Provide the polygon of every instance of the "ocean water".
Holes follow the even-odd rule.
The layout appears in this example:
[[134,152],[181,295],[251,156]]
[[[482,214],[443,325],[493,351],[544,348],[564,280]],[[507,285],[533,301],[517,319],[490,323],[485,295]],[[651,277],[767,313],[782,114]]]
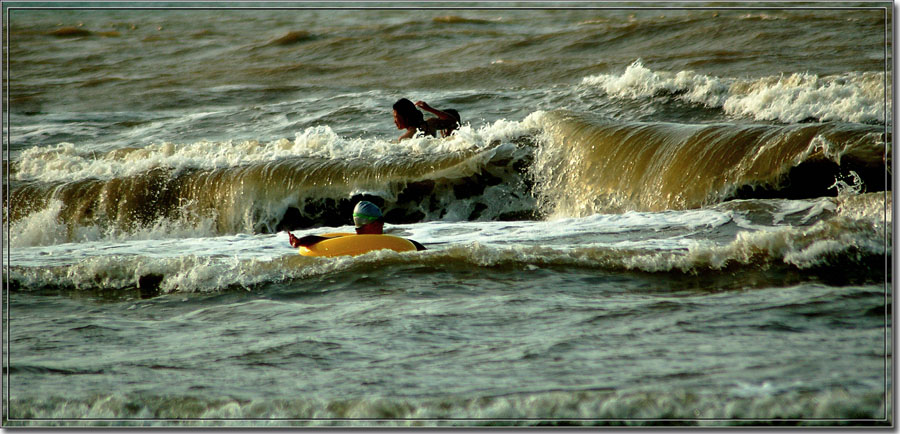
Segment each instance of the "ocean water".
[[[796,425],[892,426],[892,208],[892,5],[888,3],[286,3],[5,3],[4,268],[4,426],[199,426]],[[351,209],[362,198],[383,207],[389,233],[417,240],[429,249],[419,252],[378,251],[355,257],[308,258],[291,249],[286,236],[351,231]],[[418,137],[398,143],[390,106],[401,96],[460,111],[463,126],[448,138]]]

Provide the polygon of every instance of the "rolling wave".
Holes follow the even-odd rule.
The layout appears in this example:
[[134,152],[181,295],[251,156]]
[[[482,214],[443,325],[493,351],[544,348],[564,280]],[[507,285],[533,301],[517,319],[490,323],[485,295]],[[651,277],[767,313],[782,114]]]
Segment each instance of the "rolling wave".
[[60,234],[39,241],[22,239],[14,245],[132,234],[154,228],[204,228],[211,235],[242,233],[268,233],[301,228],[344,225],[355,201],[367,198],[382,207],[390,224],[432,221],[527,220],[609,213],[692,209],[741,198],[805,198],[837,195],[842,187],[862,192],[885,191],[885,138],[880,128],[856,124],[808,124],[781,126],[717,124],[711,125],[623,122],[563,111],[534,113],[521,122],[500,121],[476,130],[467,125],[450,139],[419,138],[397,145],[378,139],[344,139],[326,127],[308,128],[291,141],[224,143],[203,142],[187,145],[166,144],[116,150],[103,154],[78,151],[70,144],[28,150],[11,168],[13,182],[9,209],[3,211],[20,233],[30,233],[26,228],[52,224]]
[[881,128],[852,124],[810,124],[777,126],[721,124],[701,125],[658,123],[620,122],[569,112],[554,112],[545,116],[532,171],[535,178],[535,192],[542,215],[583,216],[599,212],[621,212],[632,210],[692,209],[732,199],[757,197],[804,198],[836,195],[835,180],[847,177],[851,172],[857,175],[867,191],[885,191],[885,139]]

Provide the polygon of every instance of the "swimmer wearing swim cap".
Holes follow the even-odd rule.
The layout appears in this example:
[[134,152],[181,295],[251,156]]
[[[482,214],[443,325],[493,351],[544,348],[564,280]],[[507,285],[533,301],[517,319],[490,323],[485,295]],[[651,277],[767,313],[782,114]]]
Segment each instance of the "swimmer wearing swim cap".
[[353,213],[353,219],[356,229],[356,234],[383,234],[383,215],[379,207],[368,201],[360,201],[355,207]]
[[[355,207],[353,211],[353,219],[357,235],[369,234],[372,235],[382,235],[384,226],[384,217],[382,212],[378,206],[368,201],[360,201]],[[295,237],[292,233],[288,232],[290,245],[296,248],[302,246],[307,246],[329,238],[315,235],[311,235],[300,238]],[[427,250],[424,246],[413,240],[408,240],[419,250]]]

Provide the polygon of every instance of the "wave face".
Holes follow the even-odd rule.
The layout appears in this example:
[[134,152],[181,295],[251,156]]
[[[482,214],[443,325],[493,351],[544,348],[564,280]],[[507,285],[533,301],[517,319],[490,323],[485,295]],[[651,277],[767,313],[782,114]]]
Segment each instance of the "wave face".
[[[71,144],[31,149],[11,169],[14,179],[10,208],[5,210],[18,235],[12,240],[14,245],[124,237],[139,234],[164,234],[171,230],[195,236],[241,233],[269,233],[289,229],[347,224],[353,205],[363,197],[381,205],[389,223],[406,223],[444,219],[453,221],[533,218],[534,201],[524,184],[531,149],[513,144],[523,127],[517,124],[501,122],[477,132],[466,126],[452,140],[416,139],[397,146],[382,140],[343,139],[326,127],[309,129],[298,135],[294,141],[223,143],[168,144],[129,149],[119,149],[103,154],[77,151]],[[52,236],[38,229],[49,225],[57,229]]]
[[870,191],[883,191],[886,187],[883,156],[885,148],[883,129],[851,124],[824,124],[773,126],[722,124],[710,125],[693,125],[660,123],[616,122],[570,113],[555,113],[547,116],[532,171],[535,175],[535,188],[542,213],[560,216],[584,216],[599,212],[622,212],[632,210],[660,210],[697,208],[735,198],[764,197],[798,198],[836,195],[835,181],[856,174],[860,187]]
[[[291,141],[170,144],[115,150],[102,154],[78,151],[71,144],[29,150],[12,168],[14,182],[8,214],[14,228],[13,246],[175,231],[174,236],[277,232],[286,229],[345,225],[355,202],[366,198],[382,207],[390,224],[436,221],[482,221],[578,217],[597,213],[694,209],[737,198],[806,198],[837,195],[841,181],[860,191],[883,191],[888,187],[884,178],[885,136],[880,128],[857,124],[805,124],[781,126],[623,122],[564,111],[534,113],[521,122],[501,121],[477,130],[467,126],[450,140],[419,138],[398,147],[377,139],[344,139],[327,128],[309,128]],[[32,235],[44,225],[58,229],[52,234]]]

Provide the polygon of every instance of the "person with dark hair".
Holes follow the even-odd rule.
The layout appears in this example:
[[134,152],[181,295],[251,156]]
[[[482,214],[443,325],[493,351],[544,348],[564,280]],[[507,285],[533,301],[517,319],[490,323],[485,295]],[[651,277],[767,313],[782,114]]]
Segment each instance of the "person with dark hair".
[[425,125],[424,117],[411,101],[403,97],[393,105],[393,116],[395,124],[399,130],[407,130],[404,134],[399,137],[399,141],[412,137],[419,129]]
[[[441,111],[433,108],[423,101],[419,101],[414,104],[406,98],[402,98],[393,105],[393,116],[395,124],[401,130],[405,129],[407,131],[399,137],[399,141],[413,137],[418,132],[435,137],[438,130],[448,131],[447,135],[454,129],[458,127],[459,121],[458,112],[456,117],[444,111]],[[437,116],[437,118],[430,118],[426,120],[417,107],[421,108]]]
[[447,137],[451,135],[453,131],[459,128],[461,123],[461,119],[459,114],[457,110],[453,109],[445,109],[444,112],[451,115],[455,119],[456,123],[452,126],[448,128],[442,130],[442,137]]

